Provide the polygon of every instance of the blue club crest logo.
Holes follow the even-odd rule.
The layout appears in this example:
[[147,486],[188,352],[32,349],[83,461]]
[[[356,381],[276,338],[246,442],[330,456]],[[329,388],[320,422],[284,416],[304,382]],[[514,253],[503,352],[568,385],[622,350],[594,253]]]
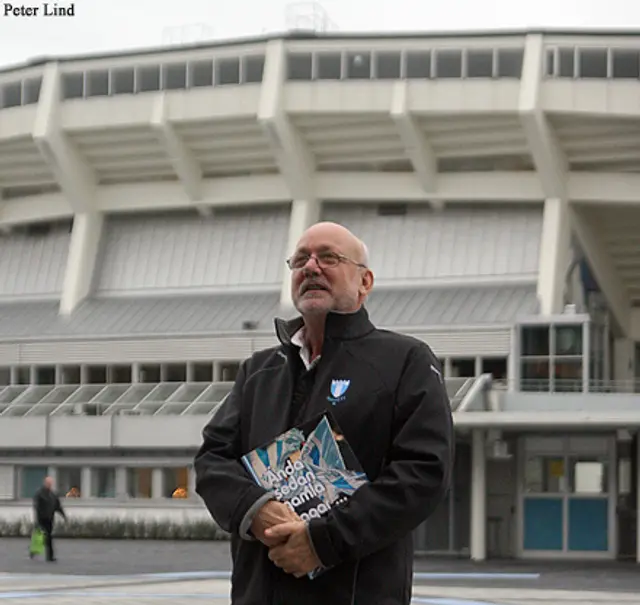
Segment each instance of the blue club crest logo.
[[332,395],[327,397],[327,398],[333,405],[344,400],[345,398],[345,394],[348,389],[350,385],[351,380],[332,380],[330,390]]

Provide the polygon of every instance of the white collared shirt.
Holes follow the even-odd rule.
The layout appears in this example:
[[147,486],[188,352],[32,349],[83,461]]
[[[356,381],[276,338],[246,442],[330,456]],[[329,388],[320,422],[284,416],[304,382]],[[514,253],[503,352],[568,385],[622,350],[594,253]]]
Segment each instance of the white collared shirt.
[[311,352],[305,340],[305,329],[303,325],[291,338],[291,344],[300,347],[299,354],[307,370],[308,370],[317,364],[320,359],[320,355],[312,361],[311,358]]

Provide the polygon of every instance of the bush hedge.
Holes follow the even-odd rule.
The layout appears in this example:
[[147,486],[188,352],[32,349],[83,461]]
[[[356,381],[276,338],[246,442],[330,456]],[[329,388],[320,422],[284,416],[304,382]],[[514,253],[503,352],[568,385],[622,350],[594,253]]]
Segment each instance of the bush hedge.
[[[121,539],[168,540],[229,540],[229,535],[218,527],[213,521],[187,521],[180,523],[153,519],[143,520],[122,519],[116,518],[88,519],[84,520],[71,518],[66,522],[57,522],[54,529],[54,536],[69,538],[96,539]],[[33,528],[33,521],[26,517],[20,520],[10,521],[0,519],[0,538],[7,537],[26,537],[30,535]]]

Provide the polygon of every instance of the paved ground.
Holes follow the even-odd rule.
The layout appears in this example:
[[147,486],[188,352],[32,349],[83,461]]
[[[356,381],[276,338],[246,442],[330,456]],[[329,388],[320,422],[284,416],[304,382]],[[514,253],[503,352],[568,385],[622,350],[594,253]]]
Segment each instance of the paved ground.
[[[124,603],[147,605],[160,603],[192,603],[196,600],[205,600],[217,605],[228,605],[228,574],[230,563],[227,543],[57,540],[59,562],[51,564],[27,559],[27,541],[3,539],[0,545],[0,603],[68,605],[118,605]],[[576,605],[614,605],[640,604],[640,567],[631,563],[596,564],[592,563],[561,564],[557,563],[494,562],[483,564],[473,564],[465,560],[421,559],[416,562],[415,605],[531,605],[569,603]]]

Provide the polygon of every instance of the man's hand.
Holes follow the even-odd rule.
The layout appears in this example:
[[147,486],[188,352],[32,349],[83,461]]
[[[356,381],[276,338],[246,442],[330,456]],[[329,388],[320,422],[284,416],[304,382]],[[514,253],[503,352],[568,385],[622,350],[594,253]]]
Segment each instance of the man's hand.
[[275,565],[298,578],[303,576],[321,566],[321,563],[314,552],[308,533],[306,523],[300,520],[277,525],[265,531],[267,538],[278,541],[279,545],[270,548],[269,558]]
[[287,536],[281,537],[268,537],[265,533],[268,529],[281,524],[299,521],[298,515],[285,504],[272,499],[262,506],[254,517],[251,527],[251,531],[254,537],[270,548],[286,541]]

